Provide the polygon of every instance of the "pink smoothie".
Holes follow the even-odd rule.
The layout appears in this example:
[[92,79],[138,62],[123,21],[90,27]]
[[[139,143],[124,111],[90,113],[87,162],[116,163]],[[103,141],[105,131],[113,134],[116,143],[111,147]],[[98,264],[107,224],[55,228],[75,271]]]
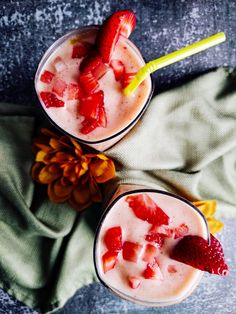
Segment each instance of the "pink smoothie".
[[[152,86],[151,79],[147,78],[136,90],[131,96],[123,96],[121,83],[115,79],[113,70],[110,68],[104,76],[98,81],[100,88],[104,93],[104,105],[107,117],[107,127],[98,127],[90,133],[85,135],[80,132],[81,124],[83,117],[78,115],[79,100],[68,100],[68,94],[66,89],[63,96],[58,98],[65,102],[64,107],[56,108],[46,108],[40,97],[40,92],[45,91],[51,91],[56,79],[62,79],[66,84],[77,83],[80,75],[79,70],[79,66],[83,58],[79,58],[71,59],[73,44],[70,42],[81,37],[88,42],[94,44],[97,30],[96,26],[82,31],[74,32],[58,42],[47,52],[40,64],[36,78],[36,90],[43,107],[47,114],[55,124],[68,133],[76,138],[91,143],[87,143],[99,150],[103,150],[110,146],[125,135],[126,131],[112,139],[106,140],[128,127],[131,122],[135,120],[142,110],[147,102],[151,92]],[[115,48],[112,58],[121,60],[125,66],[126,72],[135,72],[144,65],[144,61],[141,55],[135,46],[126,38],[121,36]],[[55,75],[49,85],[39,80],[40,76],[46,69]],[[62,65],[57,63],[60,57],[63,62]],[[104,142],[96,145],[96,142],[104,140]]]
[[[119,295],[129,300],[147,305],[156,306],[170,305],[179,302],[185,298],[191,293],[198,283],[202,275],[202,272],[192,267],[174,260],[169,257],[169,253],[181,238],[177,231],[165,238],[161,247],[156,243],[147,241],[145,235],[150,234],[150,230],[153,228],[151,224],[141,219],[137,218],[127,201],[127,196],[123,196],[115,202],[105,217],[100,228],[96,243],[95,252],[95,262],[98,275],[103,282]],[[156,192],[148,192],[146,193],[169,217],[169,222],[168,226],[155,227],[157,231],[162,229],[169,230],[178,230],[180,225],[185,227],[184,235],[198,235],[206,239],[208,238],[208,230],[206,222],[199,212],[187,203],[175,197],[169,195]],[[126,241],[137,243],[142,246],[136,262],[124,260],[122,250],[118,255],[117,261],[114,267],[108,271],[104,272],[102,256],[108,250],[104,240],[107,230],[116,226],[120,226],[122,230],[122,238],[123,248]],[[147,279],[143,276],[148,263],[144,258],[146,247],[151,244],[156,247],[154,259],[159,268],[156,279]],[[136,278],[139,282],[138,287],[131,288],[129,284],[129,278]],[[133,195],[139,195],[140,193],[130,194]],[[175,240],[175,233],[177,238]]]

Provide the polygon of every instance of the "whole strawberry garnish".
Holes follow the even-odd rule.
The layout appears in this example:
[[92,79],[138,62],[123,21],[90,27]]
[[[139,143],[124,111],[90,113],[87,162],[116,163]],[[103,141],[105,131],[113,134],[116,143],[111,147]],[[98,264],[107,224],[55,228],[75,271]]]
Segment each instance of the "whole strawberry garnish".
[[169,221],[169,217],[166,214],[152,199],[148,194],[139,194],[135,195],[131,195],[127,197],[126,198],[126,202],[128,202],[129,206],[133,211],[136,217],[154,225],[168,225]]
[[128,38],[134,28],[136,24],[136,19],[135,14],[131,11],[126,10],[122,11],[118,11],[111,15],[103,24],[99,30],[96,43],[101,56],[103,58],[104,62],[109,63],[111,59],[114,49],[120,35],[122,35]]
[[187,235],[180,240],[174,248],[170,255],[171,258],[191,266],[198,269],[214,274],[222,275],[224,276],[228,274],[228,267],[226,263],[225,264],[223,249],[219,241],[212,235],[210,235],[210,245],[206,240],[199,236]]

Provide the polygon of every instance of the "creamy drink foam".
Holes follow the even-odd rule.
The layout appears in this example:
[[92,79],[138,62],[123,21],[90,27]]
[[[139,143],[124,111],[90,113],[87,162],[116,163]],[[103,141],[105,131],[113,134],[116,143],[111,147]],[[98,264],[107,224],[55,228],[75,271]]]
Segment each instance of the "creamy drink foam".
[[[98,79],[99,87],[104,93],[104,104],[107,121],[106,127],[98,127],[88,134],[83,134],[80,132],[82,120],[85,118],[79,114],[80,99],[70,99],[68,88],[69,84],[77,84],[79,80],[80,74],[79,68],[81,63],[84,58],[72,58],[73,41],[80,37],[88,43],[94,44],[97,32],[97,27],[91,27],[78,32],[77,37],[75,32],[57,44],[53,50],[45,59],[39,67],[39,71],[36,82],[36,90],[44,109],[51,120],[63,130],[76,138],[90,142],[94,142],[106,139],[113,136],[126,128],[140,113],[147,102],[151,92],[152,86],[151,79],[147,78],[136,90],[133,94],[127,97],[122,92],[123,88],[121,82],[116,80],[113,69],[108,66],[106,72],[102,77]],[[127,73],[134,73],[145,64],[141,55],[137,49],[127,38],[120,36],[112,55],[112,60],[121,60]],[[58,81],[63,83],[61,96],[55,95],[64,102],[64,106],[59,107],[47,107],[43,101],[39,93],[54,91],[54,84],[58,85]],[[46,70],[53,74],[53,79],[47,84],[39,78]],[[118,137],[108,142],[95,146],[98,149],[103,149],[117,141],[121,137]]]
[[[170,258],[169,253],[183,235],[197,235],[207,239],[208,233],[206,222],[198,211],[187,203],[175,197],[166,194],[155,192],[141,192],[122,197],[114,203],[102,222],[96,242],[95,255],[96,266],[99,278],[114,291],[125,298],[151,305],[166,305],[179,302],[190,294],[201,278],[202,272],[199,270]],[[138,212],[133,211],[134,206],[138,206],[138,202],[142,201],[143,195],[150,204],[153,202],[162,209],[165,214],[169,217],[168,225],[154,226],[149,222],[137,217]],[[115,265],[110,266],[104,265],[104,254],[106,254],[109,244],[107,244],[106,235],[109,229],[114,231],[113,227],[120,227],[122,231],[122,243],[123,249],[128,245],[129,250],[128,255],[122,251],[117,255]],[[155,233],[163,234],[163,238],[156,238]],[[154,270],[154,275],[148,268],[149,264]],[[129,244],[133,242],[133,247]]]

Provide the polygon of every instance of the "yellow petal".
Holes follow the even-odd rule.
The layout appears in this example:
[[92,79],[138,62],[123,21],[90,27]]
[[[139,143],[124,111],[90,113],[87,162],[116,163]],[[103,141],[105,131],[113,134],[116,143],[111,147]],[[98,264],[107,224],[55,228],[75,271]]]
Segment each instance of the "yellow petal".
[[65,148],[62,142],[58,139],[54,138],[50,138],[49,143],[49,144],[53,149],[60,150]]
[[224,226],[224,224],[213,217],[211,217],[207,219],[208,225],[210,230],[210,234],[211,233],[214,235],[220,231]]
[[80,157],[82,154],[82,149],[80,145],[77,141],[72,138],[70,138],[71,143],[73,144],[76,149],[75,150],[76,154]]
[[33,180],[40,182],[39,179],[39,174],[42,169],[45,165],[44,164],[40,162],[37,162],[32,166],[31,173]]
[[43,167],[40,172],[38,176],[38,179],[40,183],[44,184],[48,184],[55,180],[56,179],[61,175],[61,169],[59,168],[57,168],[51,165],[46,165],[48,166]]
[[110,159],[103,154],[97,154],[97,157],[102,160],[107,160]]
[[47,154],[45,151],[41,150],[37,152],[35,159],[36,162],[41,162],[45,163],[44,160],[44,158]]
[[114,164],[112,160],[104,160],[98,159],[90,163],[90,170],[92,175],[95,179],[97,183],[103,183],[115,177],[116,171],[115,173],[115,168]]
[[205,217],[209,217],[213,216],[216,211],[216,201],[214,200],[205,200],[201,201],[193,202],[193,206],[194,205],[200,209],[205,216]]
[[43,144],[39,142],[36,140],[32,143],[36,146],[36,147],[45,152],[48,153],[52,151],[52,148],[49,146],[45,144]]

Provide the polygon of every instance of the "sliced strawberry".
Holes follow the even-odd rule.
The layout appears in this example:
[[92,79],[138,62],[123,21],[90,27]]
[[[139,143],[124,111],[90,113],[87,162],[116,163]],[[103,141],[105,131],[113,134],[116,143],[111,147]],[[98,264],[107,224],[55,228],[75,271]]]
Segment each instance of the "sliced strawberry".
[[130,241],[125,241],[123,245],[123,251],[122,249],[123,258],[128,261],[130,261],[136,263],[140,254],[142,249],[142,245],[138,243],[128,242]]
[[116,81],[121,81],[119,80],[123,79],[124,71],[125,73],[125,68],[123,62],[119,60],[115,59],[114,59],[112,60],[111,60],[110,64],[114,72],[115,77]]
[[157,226],[159,225],[152,225],[150,229],[149,228],[149,233],[157,233],[164,237],[171,238],[172,238],[174,233],[173,229],[165,225]]
[[91,71],[88,72],[84,73],[83,72],[80,76],[80,83],[83,90],[87,95],[90,95],[94,93],[99,88],[99,84],[98,82],[93,75]]
[[95,78],[96,79],[98,80],[102,78],[110,69],[106,64],[102,63],[100,63],[92,72]]
[[152,263],[148,263],[145,270],[144,269],[143,275],[145,279],[156,279],[163,280],[163,275],[158,264],[156,260]]
[[110,68],[106,65],[104,63],[101,57],[96,54],[92,53],[94,54],[91,54],[85,58],[84,59],[81,63],[80,68],[81,73],[85,73],[92,72],[93,75],[96,80],[100,79],[103,75],[104,76],[109,69]]
[[103,104],[104,99],[104,95],[103,91],[99,91],[89,96],[81,98],[80,104],[79,107],[79,114],[85,117],[85,118],[98,120],[99,111],[99,107]]
[[131,195],[127,197],[126,198],[127,203],[128,201],[129,206],[133,211],[137,218],[141,219],[148,222],[148,223],[156,225],[167,225],[169,222],[169,218],[166,214],[151,198],[148,194],[144,193],[142,194]]
[[107,118],[104,106],[104,105],[103,101],[102,103],[100,103],[98,110],[98,115],[97,119],[98,125],[105,128],[107,125]]
[[167,269],[169,273],[176,273],[177,271],[176,266],[172,265],[168,265],[168,268]]
[[136,22],[136,17],[132,11],[118,11],[112,15],[105,21],[100,29],[98,34],[96,44],[97,42],[98,49],[105,63],[109,63],[113,53],[116,44],[120,34],[128,38],[130,34],[133,30],[135,26]]
[[80,128],[80,132],[85,135],[89,134],[90,133],[99,126],[97,121],[92,119],[84,119],[84,121],[82,123],[82,127]]
[[41,81],[44,83],[49,84],[52,80],[55,75],[53,75],[55,74],[47,70],[46,70],[41,74],[40,78],[40,82]]
[[113,227],[107,230],[105,235],[104,237],[104,241],[108,250],[113,251],[120,251],[122,248],[122,230],[120,226],[115,226],[117,227]]
[[55,68],[57,72],[61,72],[65,70],[67,67],[65,63],[62,59],[62,58],[58,56],[58,58],[57,56],[53,63]]
[[124,88],[129,85],[131,81],[132,81],[136,74],[136,72],[132,72],[128,73],[125,72],[123,76],[122,85],[123,89]]
[[153,242],[153,243],[157,244],[158,248],[161,248],[163,246],[165,237],[164,235],[157,233],[150,233],[146,235],[145,236],[145,240],[149,242]]
[[187,235],[180,240],[174,248],[170,255],[171,258],[180,262],[184,263],[193,267],[207,272],[224,276],[228,274],[228,267],[226,263],[225,264],[223,249],[219,241],[212,235],[210,237],[210,246],[207,241],[200,236]]
[[133,289],[137,289],[140,285],[141,284],[141,280],[137,277],[133,276],[129,276],[131,277],[128,277],[128,282],[129,286]]
[[149,263],[153,261],[155,256],[157,255],[157,249],[154,245],[150,244],[147,244],[145,247],[145,248],[142,259],[143,259],[143,261],[149,262]]
[[50,92],[41,92],[40,95],[41,98],[46,107],[46,108],[55,107],[62,107],[64,106],[64,102],[63,101],[58,99],[56,95]]
[[82,98],[82,93],[80,85],[76,83],[71,83],[69,84],[68,85],[68,89],[67,87],[68,95],[68,100],[76,100],[80,98],[81,96]]
[[77,58],[81,58],[87,56],[90,51],[92,48],[92,44],[91,44],[87,42],[80,42],[78,43],[74,45],[73,44],[72,51],[72,59]]
[[174,229],[174,239],[177,239],[182,237],[186,235],[189,231],[189,229],[187,225],[183,223],[184,224],[182,224],[179,226],[175,228]]
[[117,261],[118,252],[114,252],[108,251],[102,256],[103,268],[104,273],[105,273],[110,270],[114,268]]
[[67,87],[67,84],[62,80],[58,78],[59,79],[57,79],[54,81],[52,91],[56,93],[58,96],[63,97],[65,91]]

